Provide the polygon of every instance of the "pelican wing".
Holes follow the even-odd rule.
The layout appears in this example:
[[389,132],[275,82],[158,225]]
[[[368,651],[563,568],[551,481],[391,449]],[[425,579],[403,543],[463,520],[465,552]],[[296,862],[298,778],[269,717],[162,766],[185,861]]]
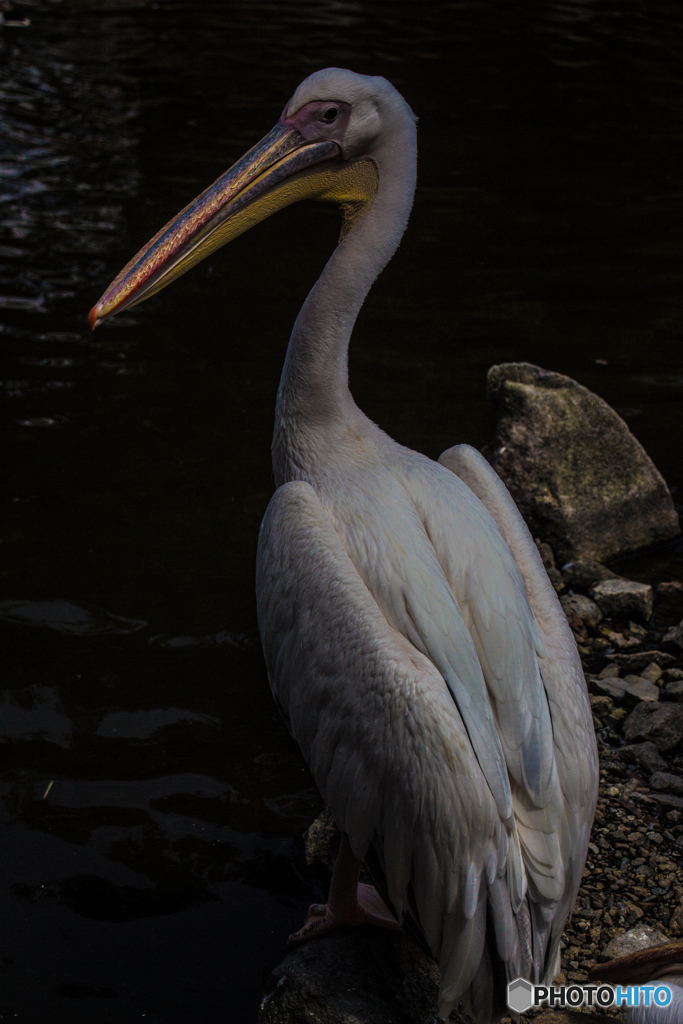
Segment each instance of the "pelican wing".
[[[451,693],[436,666],[388,623],[353,564],[325,508],[309,485],[295,480],[280,487],[272,499],[261,527],[257,565],[258,617],[268,671],[274,694],[324,799],[359,860],[371,855],[384,873],[389,900],[399,918],[413,917],[442,966],[441,1012],[451,1009],[468,988],[477,989],[479,1002],[493,999],[492,963],[503,960],[514,978],[519,971],[524,952],[510,892],[517,892],[524,875],[517,835],[501,818]],[[487,934],[487,912],[494,927]]]
[[[536,667],[526,666],[526,707],[513,708],[514,673],[498,674],[498,692],[491,695],[497,708],[506,760],[513,782],[515,813],[530,888],[529,899],[534,935],[534,960],[539,963],[541,946],[546,946],[546,972],[553,974],[561,933],[579,888],[597,796],[598,763],[595,736],[583,673],[573,637],[529,531],[504,484],[482,456],[466,444],[445,451],[438,461],[458,476],[484,504],[500,530],[518,565],[529,604],[541,634]],[[555,756],[552,777],[543,800],[538,798],[515,752],[538,747],[540,741]],[[542,716],[534,718],[547,697],[552,732],[548,733]],[[474,632],[484,637],[481,616],[473,613]],[[487,682],[497,674],[486,671]]]

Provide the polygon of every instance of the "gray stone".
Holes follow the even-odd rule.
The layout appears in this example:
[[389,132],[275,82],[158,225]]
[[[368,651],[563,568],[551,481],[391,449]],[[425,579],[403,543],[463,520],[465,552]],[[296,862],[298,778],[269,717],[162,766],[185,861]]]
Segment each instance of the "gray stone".
[[674,681],[667,683],[662,692],[662,696],[664,700],[675,702],[683,702],[683,680],[674,680]]
[[[267,978],[258,1017],[258,1024],[398,1024],[440,1024],[437,1014],[438,968],[432,959],[422,952],[405,936],[370,926],[363,926],[350,929],[342,929],[295,947]],[[450,1019],[455,1024],[472,1024],[470,1016],[456,1011]]]
[[525,363],[508,363],[491,367],[487,379],[487,393],[499,417],[494,438],[483,452],[508,487],[533,535],[538,535],[551,544],[561,562],[578,559],[607,560],[676,536],[681,532],[671,496],[663,478],[622,419],[603,400],[568,377]]
[[641,644],[647,639],[647,628],[632,621],[629,621],[627,625],[627,631],[630,636],[639,640]]
[[645,622],[649,620],[652,614],[653,602],[653,592],[651,586],[633,581],[621,579],[599,581],[590,588],[590,595],[600,608],[606,617],[612,620],[627,620],[632,618]]
[[593,676],[590,680],[590,687],[597,695],[605,695],[619,703],[623,700],[625,693],[625,686],[624,681],[617,678],[606,678],[602,679]]
[[683,596],[683,582],[676,580],[672,581],[664,581],[659,583],[656,588],[657,595],[664,598],[671,597],[678,597]]
[[642,639],[633,635],[629,629],[624,632],[612,628],[603,621],[598,628],[599,636],[608,642],[611,649],[616,648],[620,650],[628,650],[642,646]]
[[[669,807],[673,809],[680,810],[683,806],[683,798],[676,795],[663,794],[655,792],[651,792],[649,798],[664,807]],[[683,834],[676,839],[676,845],[680,846],[683,845]]]
[[678,796],[683,796],[683,779],[667,772],[658,771],[652,774],[649,780],[649,784],[654,790],[670,792]]
[[567,563],[562,566],[561,572],[566,586],[575,591],[587,592],[591,585],[602,580],[620,578],[605,566],[598,562],[587,559],[579,559]]
[[644,949],[667,944],[672,940],[660,930],[652,926],[639,924],[621,935],[615,937],[604,949],[604,955],[614,959],[632,954]]
[[615,664],[627,673],[632,672],[637,674],[653,662],[664,670],[675,663],[675,658],[667,653],[655,650],[649,650],[630,654],[626,653],[618,653],[605,655],[609,664]]
[[639,676],[633,675],[627,675],[621,681],[624,686],[627,703],[632,704],[642,701],[658,701],[660,696],[658,687],[649,681]]
[[661,642],[662,647],[676,654],[680,654],[683,649],[683,623],[677,626],[671,627],[664,636]]
[[642,677],[653,683],[658,683],[661,679],[663,673],[661,668],[653,660],[639,673]]
[[660,752],[672,750],[683,740],[683,706],[679,704],[640,702],[625,720],[623,726],[624,737],[627,741],[642,740],[652,742]]
[[584,626],[595,628],[603,618],[603,614],[597,604],[584,595],[578,594],[560,596],[560,603],[571,626],[573,616],[579,619]]
[[662,674],[664,679],[668,682],[683,680],[683,670],[676,668],[665,668]]
[[617,754],[621,760],[627,763],[635,763],[640,766],[651,772],[665,770],[668,768],[667,764],[658,751],[654,743],[648,741],[625,746],[617,750]]

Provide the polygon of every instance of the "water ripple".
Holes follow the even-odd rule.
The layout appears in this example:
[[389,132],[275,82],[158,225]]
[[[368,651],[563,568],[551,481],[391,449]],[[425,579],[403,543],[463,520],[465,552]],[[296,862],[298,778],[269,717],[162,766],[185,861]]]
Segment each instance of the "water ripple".
[[85,606],[62,600],[52,601],[7,601],[0,603],[0,619],[8,622],[26,625],[44,627],[63,633],[82,636],[100,636],[110,634],[124,635],[140,631],[146,627],[147,623],[141,620],[134,620],[115,615],[95,606]]

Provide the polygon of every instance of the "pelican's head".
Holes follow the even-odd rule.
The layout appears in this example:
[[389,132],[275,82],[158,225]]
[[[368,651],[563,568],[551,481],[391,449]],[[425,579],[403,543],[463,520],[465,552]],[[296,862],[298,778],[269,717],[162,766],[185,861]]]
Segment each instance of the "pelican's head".
[[336,203],[343,211],[342,238],[365,216],[377,192],[383,153],[408,129],[414,133],[414,116],[401,96],[384,78],[359,75],[347,70],[331,68],[316,72],[303,81],[286,106],[275,128],[154,236],[124,268],[88,315],[92,329],[105,319],[153,295],[211,253],[281,208],[306,198]]

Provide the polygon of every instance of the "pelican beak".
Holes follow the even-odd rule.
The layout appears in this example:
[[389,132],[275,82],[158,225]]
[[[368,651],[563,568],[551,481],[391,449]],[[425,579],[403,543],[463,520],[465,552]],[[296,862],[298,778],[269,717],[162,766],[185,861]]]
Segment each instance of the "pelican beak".
[[121,271],[89,314],[89,323],[93,329],[110,316],[134,305],[154,294],[213,252],[286,203],[272,203],[273,196],[293,174],[338,155],[338,145],[328,142],[308,144],[298,131],[280,122],[270,133],[159,231]]
[[89,324],[93,329],[112,315],[135,305],[159,291],[217,249],[285,206],[306,198],[337,202],[345,211],[347,220],[355,222],[376,192],[377,172],[372,160],[349,164],[341,160],[340,148],[335,141],[309,141],[295,128],[281,121],[271,132],[155,235],[122,270],[89,313]]

